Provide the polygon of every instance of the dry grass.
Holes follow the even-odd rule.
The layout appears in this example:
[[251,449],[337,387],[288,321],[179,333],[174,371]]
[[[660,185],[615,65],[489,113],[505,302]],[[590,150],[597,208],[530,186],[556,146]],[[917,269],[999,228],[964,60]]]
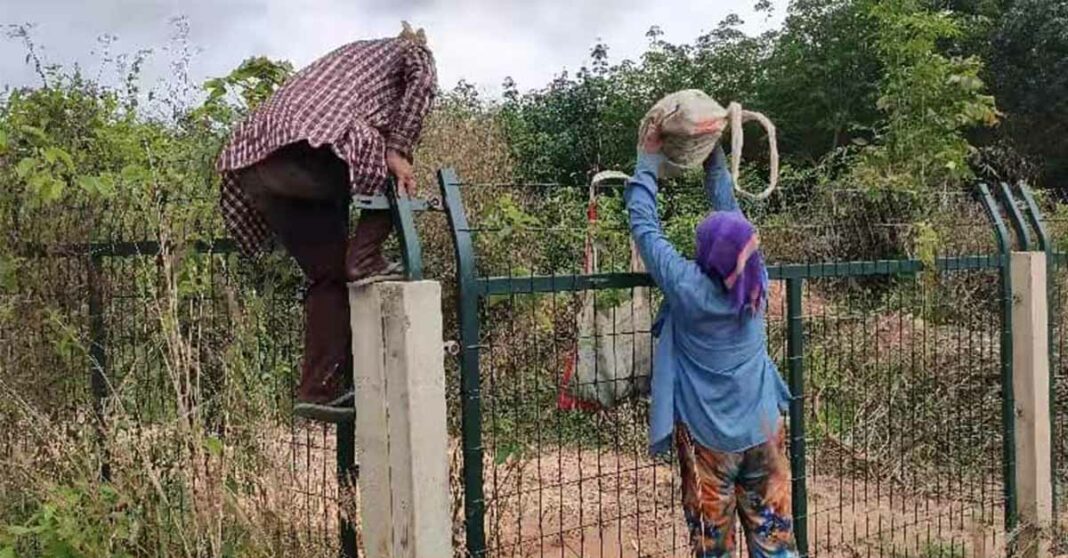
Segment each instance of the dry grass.
[[[112,394],[97,416],[84,389],[96,361],[82,329],[86,315],[69,293],[51,299],[36,292],[22,293],[18,304],[48,318],[55,327],[50,330],[5,323],[2,351],[5,374],[0,378],[1,440],[5,442],[0,464],[9,474],[0,479],[0,522],[31,525],[36,530],[13,537],[0,534],[0,549],[7,545],[25,554],[59,552],[57,545],[67,545],[78,557],[161,555],[192,558],[238,554],[245,556],[319,556],[336,547],[338,504],[330,434],[301,430],[283,433],[270,388],[258,385],[262,355],[256,356],[261,328],[271,326],[263,314],[262,299],[219,307],[215,289],[234,295],[231,286],[197,268],[190,269],[180,255],[166,250],[154,259],[136,259],[126,275],[107,277],[108,286],[129,286],[136,303],[105,307],[110,342],[130,344],[107,347],[104,355],[112,358],[105,380]],[[59,365],[50,374],[78,374],[77,389],[57,390],[33,377],[50,375],[48,369],[23,365],[51,361]],[[41,282],[58,285],[65,269],[45,269]],[[110,472],[109,482],[100,482],[105,462]],[[204,291],[189,288],[194,281],[203,281]],[[113,369],[116,364],[131,364],[131,369]]]
[[[23,524],[47,506],[73,521],[87,540],[77,551],[88,558],[119,554],[183,556],[322,556],[336,553],[341,514],[357,524],[358,494],[338,494],[333,429],[303,425],[291,427],[279,401],[287,400],[298,347],[299,306],[271,292],[286,287],[261,281],[254,286],[231,280],[242,277],[233,260],[211,259],[171,250],[168,239],[180,246],[187,232],[181,224],[181,208],[159,207],[159,235],[166,249],[163,254],[107,259],[98,283],[103,288],[108,387],[113,391],[99,423],[91,410],[87,371],[95,364],[88,338],[90,317],[85,304],[87,260],[71,257],[26,261],[18,290],[0,297],[0,465],[8,474],[0,475],[0,524]],[[506,143],[489,118],[461,111],[439,110],[429,117],[417,157],[420,185],[434,198],[438,192],[432,170],[455,162],[465,178],[492,182],[512,173]],[[441,214],[420,222],[428,268],[445,278],[452,275],[452,242]],[[66,217],[58,234],[78,238],[78,223]],[[44,539],[22,536],[16,548],[33,549]],[[99,482],[103,461],[110,465],[110,483]],[[111,534],[132,527],[128,538]],[[0,550],[10,541],[0,532]]]

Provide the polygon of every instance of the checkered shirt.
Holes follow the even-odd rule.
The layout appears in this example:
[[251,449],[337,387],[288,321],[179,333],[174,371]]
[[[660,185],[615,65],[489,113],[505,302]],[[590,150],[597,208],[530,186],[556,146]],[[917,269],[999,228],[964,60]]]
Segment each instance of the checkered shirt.
[[436,71],[431,53],[424,47],[403,38],[357,41],[341,47],[316,61],[292,77],[235,129],[229,142],[219,156],[216,167],[222,176],[221,209],[226,228],[244,253],[252,255],[264,248],[273,236],[263,217],[236,181],[236,171],[259,162],[281,147],[304,140],[314,147],[328,145],[349,167],[352,194],[374,194],[380,192],[386,181],[387,171],[385,156],[386,149],[394,149],[410,157],[436,91]]

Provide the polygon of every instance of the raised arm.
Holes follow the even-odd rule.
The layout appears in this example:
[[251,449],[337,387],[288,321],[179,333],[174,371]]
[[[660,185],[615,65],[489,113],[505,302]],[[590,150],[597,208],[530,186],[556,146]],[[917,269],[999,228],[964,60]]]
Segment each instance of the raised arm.
[[670,302],[675,303],[677,288],[680,279],[692,264],[683,257],[663,233],[657,212],[656,197],[658,189],[657,181],[659,168],[664,159],[662,155],[655,153],[640,153],[633,177],[629,180],[624,193],[631,233],[645,266],[656,284],[664,293]]
[[648,271],[670,305],[681,312],[700,307],[702,312],[722,313],[726,315],[735,313],[721,285],[709,279],[694,262],[683,257],[662,231],[656,205],[658,171],[665,158],[660,152],[659,131],[653,131],[648,136],[639,155],[634,175],[628,183],[624,195],[629,216],[631,234]]
[[716,211],[741,211],[734,193],[734,184],[727,164],[726,157],[721,145],[717,145],[705,163],[705,189],[712,209]]
[[387,148],[396,151],[411,160],[413,145],[419,137],[423,124],[424,118],[430,107],[437,88],[436,70],[431,53],[424,47],[412,44],[407,50],[403,58],[403,72],[406,85],[405,91],[392,121],[387,142]]

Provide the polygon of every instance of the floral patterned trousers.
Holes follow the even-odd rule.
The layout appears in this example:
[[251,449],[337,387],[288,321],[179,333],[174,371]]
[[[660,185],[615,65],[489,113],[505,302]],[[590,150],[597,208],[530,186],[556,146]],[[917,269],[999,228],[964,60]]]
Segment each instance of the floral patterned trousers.
[[735,546],[735,516],[742,524],[749,554],[751,558],[777,557],[797,557],[797,552],[793,532],[790,473],[785,453],[785,429],[781,427],[766,443],[740,453],[720,452],[698,445],[684,425],[676,424],[675,434],[682,479],[683,506],[688,527],[694,556],[701,558],[725,558],[731,556]]

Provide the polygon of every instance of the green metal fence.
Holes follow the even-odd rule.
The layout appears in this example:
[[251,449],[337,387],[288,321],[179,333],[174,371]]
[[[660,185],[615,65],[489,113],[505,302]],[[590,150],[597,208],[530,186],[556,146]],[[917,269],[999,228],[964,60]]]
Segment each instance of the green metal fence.
[[1051,393],[1050,401],[1053,424],[1052,431],[1052,453],[1054,512],[1054,549],[1057,554],[1068,553],[1068,518],[1065,514],[1068,510],[1064,495],[1068,494],[1068,421],[1068,356],[1068,256],[1062,243],[1059,248],[1051,253],[1049,276],[1050,286],[1050,295]]
[[[773,282],[767,319],[769,347],[794,395],[788,419],[797,542],[810,556],[963,556],[982,548],[1003,554],[1014,523],[1009,250],[1022,239],[1016,226],[1024,218],[995,202],[1001,188],[979,187],[975,193],[945,194],[934,200],[943,219],[932,229],[896,219],[910,204],[907,194],[844,191],[822,196],[819,207],[802,199],[777,199],[749,211],[760,226]],[[557,404],[565,358],[579,342],[575,318],[582,298],[592,291],[598,308],[633,313],[635,295],[658,299],[647,274],[628,272],[625,220],[591,226],[602,254],[598,273],[582,274],[583,239],[591,227],[585,219],[586,190],[547,184],[467,184],[448,169],[438,176],[454,239],[459,297],[460,389],[454,410],[461,417],[466,553],[473,556],[678,556],[688,550],[674,460],[649,458],[646,448],[647,404],[639,399],[596,413],[560,410]],[[662,205],[667,233],[684,243],[705,207],[700,191],[666,189]],[[599,330],[602,350],[649,341],[648,332]],[[603,203],[621,211],[619,191],[603,190]],[[927,237],[937,239],[932,250],[917,249]],[[633,343],[616,343],[621,336],[632,336]]]
[[[29,404],[0,419],[3,432],[18,432],[27,409],[47,411],[49,428],[70,438],[55,440],[57,448],[78,447],[83,421],[95,422],[101,451],[98,461],[101,479],[125,482],[134,474],[155,471],[160,493],[172,506],[167,519],[144,524],[159,553],[178,544],[202,545],[203,541],[177,541],[194,516],[192,508],[225,499],[218,487],[227,486],[227,509],[241,509],[257,522],[272,513],[277,531],[264,532],[275,548],[324,555],[356,556],[356,533],[345,512],[344,490],[355,465],[354,438],[351,423],[335,428],[293,421],[289,412],[301,351],[302,320],[299,273],[283,258],[269,265],[254,265],[242,260],[229,240],[207,240],[168,245],[159,229],[147,226],[149,216],[180,211],[184,201],[150,208],[96,207],[55,207],[27,213],[24,231],[7,231],[10,251],[18,256],[18,281],[1,294],[11,315],[0,328],[0,367],[12,372],[4,375],[6,398],[21,397]],[[182,224],[192,230],[167,230],[167,238],[215,238],[222,229],[213,211],[211,217]],[[175,431],[195,423],[220,445],[202,448],[185,445],[194,437],[175,435]],[[34,455],[29,439],[16,436],[0,443],[4,455]],[[241,478],[253,470],[264,477],[263,492],[247,490]],[[40,462],[45,475],[52,464]],[[241,529],[239,521],[224,527]],[[202,521],[211,511],[200,509]]]
[[1053,553],[1058,556],[1068,550],[1068,536],[1064,498],[1068,473],[1068,442],[1064,439],[1068,431],[1068,405],[1064,404],[1068,393],[1068,288],[1068,216],[1059,211],[1052,199],[1040,200],[1025,186],[1017,186],[1015,196],[1010,188],[1002,184],[1002,202],[1014,225],[1014,232],[1019,249],[1046,252],[1047,264],[1049,336],[1051,449],[1053,516]]
[[1052,444],[1051,461],[1053,474],[1054,536],[1053,552],[1058,555],[1068,552],[1068,519],[1065,515],[1067,508],[1064,499],[1068,485],[1068,442],[1065,438],[1068,433],[1068,377],[1068,215],[1058,214],[1050,204],[1042,205],[1028,192],[1022,203],[1036,235],[1035,248],[1047,252],[1048,272],[1050,370],[1050,399]]
[[[10,417],[50,409],[49,420],[61,430],[65,416],[92,421],[99,448],[97,463],[102,481],[158,467],[160,491],[176,509],[153,536],[162,553],[188,524],[213,516],[210,509],[191,510],[189,506],[224,505],[247,514],[244,519],[271,536],[275,554],[356,557],[358,550],[355,485],[358,474],[353,423],[327,426],[291,418],[293,388],[298,378],[303,337],[302,277],[289,258],[275,252],[254,263],[244,259],[224,233],[214,200],[160,200],[147,206],[106,205],[28,209],[14,221],[25,224],[8,231],[0,254],[14,254],[20,279],[0,292],[12,318],[0,321],[0,368],[24,371],[4,378],[5,393],[29,402]],[[421,248],[415,228],[415,212],[435,209],[425,202],[406,198],[355,196],[353,210],[390,210],[393,214],[398,248],[411,280],[423,277]],[[19,437],[0,440],[0,448],[32,454]],[[0,433],[18,433],[20,424],[5,424],[6,413],[0,415]],[[240,486],[245,475],[261,477],[261,482]],[[27,371],[52,371],[44,381]],[[73,428],[66,435],[74,439],[85,433]],[[249,536],[238,528],[229,537]],[[205,443],[208,448],[187,447],[190,443]]]
[[[761,228],[773,283],[767,318],[769,349],[794,394],[788,419],[797,540],[810,556],[963,556],[981,547],[1000,554],[1014,525],[1009,249],[1049,249],[1056,505],[1061,512],[1068,470],[1066,392],[1066,254],[1056,240],[1068,223],[1045,217],[1029,193],[997,185],[916,202],[909,194],[848,191],[777,198],[747,210]],[[674,459],[649,457],[646,450],[647,403],[638,399],[599,413],[559,410],[557,403],[565,358],[578,342],[576,315],[582,297],[591,296],[597,308],[633,313],[638,296],[651,308],[660,300],[647,274],[631,273],[618,189],[601,190],[605,217],[589,232],[585,190],[549,184],[468,184],[446,169],[438,175],[456,259],[456,322],[461,351],[450,378],[450,420],[462,454],[460,553],[475,556],[678,556],[688,549]],[[42,279],[0,293],[22,319],[0,326],[0,363],[7,369],[54,370],[44,379],[16,376],[26,385],[7,385],[56,415],[99,420],[99,428],[113,430],[117,405],[137,421],[138,439],[149,439],[193,405],[220,439],[254,439],[259,454],[272,457],[255,469],[276,476],[276,492],[262,497],[283,501],[285,531],[274,535],[315,553],[355,556],[358,536],[346,490],[355,462],[351,424],[337,429],[291,422],[288,410],[300,354],[300,276],[281,260],[266,265],[243,262],[221,236],[217,216],[185,224],[206,240],[172,245],[140,219],[119,219],[116,226],[86,215],[121,215],[123,211],[64,208],[40,219],[72,230],[20,237],[21,275]],[[167,288],[179,293],[174,314],[198,367],[197,390],[174,394],[170,349],[158,306]],[[667,232],[684,246],[704,203],[701,191],[683,187],[667,191],[662,203]],[[410,212],[427,206],[396,200],[404,254],[417,279],[421,252]],[[250,403],[232,394],[258,393],[256,431],[228,418]],[[580,272],[584,238],[590,232],[600,247],[599,273]],[[197,489],[165,476],[178,508],[196,506]],[[102,447],[101,475],[121,475],[130,457]],[[926,227],[900,218],[920,205],[938,204],[939,219]],[[151,460],[163,466],[191,451],[183,447],[152,447]],[[604,348],[625,337],[652,343],[645,331],[600,331]],[[209,464],[185,473],[195,486],[211,486],[217,474]],[[165,262],[178,262],[178,285],[162,285]],[[7,453],[20,449],[18,437],[0,441]],[[1068,548],[1068,540],[1058,528],[1058,549]]]

